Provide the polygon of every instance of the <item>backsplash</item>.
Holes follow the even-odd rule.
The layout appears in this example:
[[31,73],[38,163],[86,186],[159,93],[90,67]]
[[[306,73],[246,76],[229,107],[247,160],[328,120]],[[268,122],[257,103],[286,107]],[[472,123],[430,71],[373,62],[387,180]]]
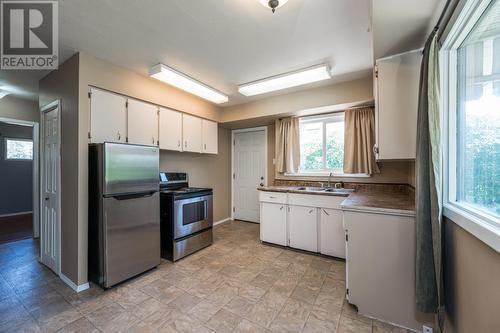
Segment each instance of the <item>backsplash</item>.
[[[350,189],[354,189],[357,191],[378,191],[376,192],[384,191],[382,192],[413,193],[415,189],[411,186],[406,184],[373,183],[362,183],[344,182],[344,187]],[[282,186],[305,187],[315,187],[326,186],[327,182],[321,181],[286,180],[279,179],[275,179],[274,186]],[[337,182],[331,182],[331,186],[333,186]]]

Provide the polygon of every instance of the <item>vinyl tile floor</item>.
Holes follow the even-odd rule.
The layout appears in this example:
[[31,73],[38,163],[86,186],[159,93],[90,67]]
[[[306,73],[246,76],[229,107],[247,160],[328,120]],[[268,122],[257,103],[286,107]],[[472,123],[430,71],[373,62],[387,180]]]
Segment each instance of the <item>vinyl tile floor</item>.
[[407,332],[402,330],[359,315],[345,300],[345,262],[263,244],[259,240],[259,224],[231,221],[214,228],[214,244],[174,264],[165,261],[157,268],[105,291],[93,284],[89,290],[76,294],[54,274],[38,262],[38,242],[33,239],[4,244],[0,244],[0,332],[216,332],[220,333],[233,332]]

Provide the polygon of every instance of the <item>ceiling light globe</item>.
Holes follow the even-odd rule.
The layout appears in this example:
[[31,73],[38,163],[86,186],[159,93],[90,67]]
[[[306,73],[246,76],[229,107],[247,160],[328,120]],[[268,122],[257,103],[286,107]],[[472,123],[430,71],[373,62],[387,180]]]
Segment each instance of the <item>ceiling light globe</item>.
[[[274,12],[275,9],[282,7],[285,3],[286,4],[288,0],[258,0],[263,6],[269,9],[269,8],[273,9],[273,12]],[[275,1],[279,1],[278,5],[274,8],[274,9],[272,8],[271,3],[271,2]]]

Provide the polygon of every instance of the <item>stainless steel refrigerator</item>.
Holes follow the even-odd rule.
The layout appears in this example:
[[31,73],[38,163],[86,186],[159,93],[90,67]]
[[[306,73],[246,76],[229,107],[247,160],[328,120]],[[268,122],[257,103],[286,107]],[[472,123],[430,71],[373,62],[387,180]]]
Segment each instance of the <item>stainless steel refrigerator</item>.
[[89,145],[89,207],[88,248],[89,280],[103,287],[108,288],[154,267],[160,264],[160,214],[159,191],[159,148],[135,145],[111,143]]

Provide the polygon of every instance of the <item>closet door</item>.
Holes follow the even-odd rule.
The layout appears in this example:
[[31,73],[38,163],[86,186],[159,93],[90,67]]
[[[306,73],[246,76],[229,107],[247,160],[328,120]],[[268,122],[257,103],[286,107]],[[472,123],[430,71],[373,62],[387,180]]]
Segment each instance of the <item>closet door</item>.
[[126,142],[127,132],[127,121],[126,98],[122,96],[95,88],[91,88],[90,93],[90,142],[94,143],[111,142]]
[[150,145],[156,146],[158,143],[158,106],[133,99],[128,99],[128,142],[133,144]]
[[182,151],[182,114],[179,112],[171,110],[164,108],[159,108],[159,143],[160,149],[179,151]]

